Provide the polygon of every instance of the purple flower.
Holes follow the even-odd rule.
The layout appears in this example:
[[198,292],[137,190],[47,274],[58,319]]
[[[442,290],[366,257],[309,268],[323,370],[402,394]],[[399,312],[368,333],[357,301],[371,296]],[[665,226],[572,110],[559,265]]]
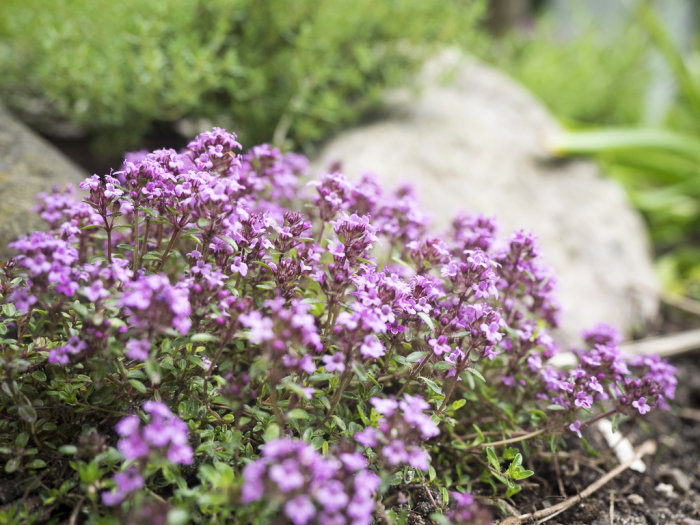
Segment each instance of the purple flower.
[[407,460],[408,455],[403,442],[399,440],[393,440],[387,445],[383,447],[381,452],[384,457],[390,465],[394,466]]
[[284,509],[286,516],[296,525],[305,525],[312,520],[316,513],[316,509],[308,496],[304,495],[299,495],[285,504]]
[[341,372],[345,370],[345,357],[342,353],[338,352],[330,356],[325,354],[322,358],[324,364],[327,372],[332,372],[337,371]]
[[276,482],[278,487],[284,492],[289,492],[301,487],[304,483],[304,476],[298,471],[299,466],[298,462],[292,459],[288,459],[278,464],[273,465],[269,470],[269,476],[272,481]]
[[177,464],[190,464],[192,460],[192,449],[187,443],[187,427],[185,423],[174,415],[167,406],[160,402],[148,401],[143,404],[143,409],[150,414],[149,422],[144,426],[135,414],[124,418],[116,425],[116,432],[123,438],[118,441],[117,447],[126,459],[130,460],[145,457],[153,452],[161,456],[165,455],[170,462]]
[[356,433],[354,437],[357,442],[364,446],[369,447],[375,447],[378,443],[376,431],[373,427],[367,427],[362,431]]
[[254,462],[247,464],[243,471],[244,482],[242,487],[241,498],[242,503],[249,503],[261,499],[264,494],[264,485],[262,479],[266,469],[265,463],[258,461],[254,461]]
[[77,355],[87,349],[87,344],[76,336],[71,336],[66,344],[50,351],[48,359],[49,363],[57,363],[63,365],[67,364],[71,355]]
[[161,274],[152,274],[128,283],[123,294],[117,304],[126,308],[130,316],[130,320],[133,326],[140,329],[155,328],[160,331],[170,328],[176,328],[183,336],[187,333],[191,325],[189,317],[191,310],[189,299],[189,291],[185,288],[172,286],[166,276]]
[[340,455],[340,459],[346,468],[352,471],[355,471],[363,469],[367,467],[368,463],[365,457],[358,453],[344,453]]
[[426,451],[419,447],[412,447],[408,452],[407,461],[409,465],[422,471],[427,472],[429,467],[430,458]]
[[137,468],[132,466],[125,471],[115,474],[114,479],[116,486],[116,490],[111,492],[103,492],[102,497],[103,503],[108,506],[112,506],[117,505],[122,502],[127,495],[142,488],[144,484],[144,480]]
[[581,430],[581,425],[582,425],[581,421],[577,420],[572,423],[568,427],[571,431],[576,433],[579,437],[580,438],[582,437]]
[[127,352],[127,356],[131,359],[142,361],[147,361],[151,346],[150,341],[146,340],[141,340],[131,339],[126,343]]
[[444,335],[441,335],[437,338],[431,338],[428,342],[433,351],[436,356],[439,356],[451,350],[450,346],[446,343],[448,338]]
[[261,344],[262,342],[270,340],[274,338],[273,323],[272,319],[265,317],[258,311],[253,311],[247,314],[241,314],[239,317],[240,322],[247,328],[249,329],[248,336],[249,341],[254,344]]
[[317,491],[315,497],[322,504],[325,511],[332,514],[342,510],[348,504],[349,498],[342,483],[338,480],[331,480],[320,487]]
[[651,410],[651,407],[647,403],[647,398],[643,396],[638,399],[632,402],[632,406],[638,410],[641,415],[645,414]]
[[398,406],[398,403],[393,399],[388,399],[382,398],[374,397],[369,400],[377,412],[383,415],[388,417],[392,415]]
[[376,336],[372,335],[367,335],[364,339],[363,343],[360,348],[360,352],[364,357],[369,358],[379,358],[385,354],[385,349],[383,344],[378,340]]

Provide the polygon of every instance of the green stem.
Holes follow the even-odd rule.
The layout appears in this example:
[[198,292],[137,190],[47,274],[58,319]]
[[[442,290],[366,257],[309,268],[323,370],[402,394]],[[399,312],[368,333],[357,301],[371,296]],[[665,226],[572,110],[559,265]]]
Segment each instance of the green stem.
[[138,269],[139,255],[139,228],[138,211],[138,207],[135,207],[133,212],[134,216],[133,223],[133,227],[132,231],[134,239],[133,264],[132,263],[133,278],[136,279],[136,273]]
[[404,383],[399,391],[396,395],[397,398],[400,397],[407,387],[417,376],[424,367],[430,358],[432,353],[429,349],[423,359],[414,369],[409,377]]

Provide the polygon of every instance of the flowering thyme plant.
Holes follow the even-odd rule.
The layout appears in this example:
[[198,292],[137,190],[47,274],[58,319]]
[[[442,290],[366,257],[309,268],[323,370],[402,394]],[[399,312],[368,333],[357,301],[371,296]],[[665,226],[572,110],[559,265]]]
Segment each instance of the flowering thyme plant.
[[42,194],[37,211],[48,223],[48,232],[31,234],[11,244],[19,255],[0,266],[0,291],[3,301],[0,322],[0,454],[16,492],[0,513],[26,522],[84,516],[95,522],[225,522],[357,523],[404,520],[420,491],[430,494],[433,520],[482,523],[490,520],[484,504],[512,496],[532,471],[524,467],[542,444],[554,447],[603,416],[638,416],[665,405],[674,393],[673,367],[655,357],[624,358],[614,329],[601,325],[584,334],[577,366],[565,371],[547,363],[558,349],[548,330],[558,322],[552,274],[541,263],[534,236],[522,230],[501,241],[493,218],[460,216],[443,236],[432,236],[409,188],[386,194],[369,174],[355,184],[336,171],[307,182],[305,158],[262,145],[241,154],[234,135],[216,128],[195,138],[182,153],[167,149],[128,157],[120,170],[82,182],[83,195],[71,190]]

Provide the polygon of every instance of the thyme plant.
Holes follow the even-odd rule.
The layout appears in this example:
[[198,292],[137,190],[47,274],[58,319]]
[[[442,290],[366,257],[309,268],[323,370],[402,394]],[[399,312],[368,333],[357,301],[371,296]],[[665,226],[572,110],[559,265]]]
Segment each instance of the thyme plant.
[[0,521],[59,523],[69,519],[100,523],[370,523],[372,519],[402,523],[420,491],[429,490],[435,522],[487,523],[491,513],[473,495],[496,503],[518,492],[534,453],[544,447],[558,449],[566,434],[577,433],[601,417],[638,416],[665,406],[674,393],[673,367],[655,357],[623,357],[618,333],[603,324],[585,333],[574,368],[562,370],[547,362],[559,350],[549,331],[558,321],[554,276],[542,263],[534,235],[523,230],[499,239],[495,219],[463,215],[440,237],[433,234],[409,187],[386,193],[369,174],[356,183],[333,171],[308,181],[306,158],[262,144],[243,153],[234,135],[218,128],[198,136],[181,152],[165,149],[142,155],[130,155],[118,171],[84,180],[80,192],[54,190],[41,196],[37,211],[47,223],[47,231],[32,233],[11,244],[19,255],[0,264],[0,453],[11,489],[0,512]]

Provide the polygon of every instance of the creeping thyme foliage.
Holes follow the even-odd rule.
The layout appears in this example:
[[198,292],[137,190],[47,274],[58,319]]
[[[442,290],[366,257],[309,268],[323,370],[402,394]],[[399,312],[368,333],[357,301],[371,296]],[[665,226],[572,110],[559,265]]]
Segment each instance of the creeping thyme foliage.
[[[370,523],[372,519],[398,521],[428,490],[434,520],[481,523],[490,521],[483,499],[496,501],[520,491],[519,481],[534,473],[525,467],[542,446],[557,448],[565,434],[577,433],[601,417],[642,415],[672,399],[676,382],[670,365],[655,357],[627,358],[620,353],[617,332],[603,324],[584,334],[584,345],[574,350],[579,365],[564,371],[547,362],[559,349],[548,331],[558,323],[554,276],[542,263],[533,234],[521,231],[499,240],[495,220],[481,216],[459,216],[447,233],[435,236],[409,187],[386,194],[370,174],[353,183],[336,171],[308,181],[305,158],[263,145],[242,153],[234,135],[216,128],[195,138],[183,152],[165,150],[129,156],[119,171],[89,178],[81,186],[83,193],[55,190],[41,196],[37,211],[47,221],[48,232],[31,234],[11,244],[19,255],[0,266],[0,291],[3,301],[0,323],[0,447],[5,471],[19,491],[0,512],[4,518],[44,521],[82,514],[93,520],[149,522],[167,515],[170,521],[262,523],[279,518],[295,524]],[[41,510],[35,512],[28,496],[39,496]]]

